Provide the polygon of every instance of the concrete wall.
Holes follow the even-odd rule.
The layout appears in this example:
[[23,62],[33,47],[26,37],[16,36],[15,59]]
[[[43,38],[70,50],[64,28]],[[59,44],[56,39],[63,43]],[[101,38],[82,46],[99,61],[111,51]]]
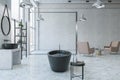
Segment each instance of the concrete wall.
[[[0,25],[1,23],[1,19],[3,14],[4,8],[4,4],[7,4],[9,8],[9,13],[10,13],[10,3],[11,5],[10,1],[12,0],[0,0],[0,13],[1,11],[0,16]],[[10,39],[10,35],[8,36],[7,37],[2,34],[1,29],[1,24],[0,27],[0,49],[4,39]],[[10,15],[10,14],[9,14],[9,15]]]
[[[120,36],[119,38],[120,32],[120,22],[119,24],[120,18],[120,9],[99,9],[101,10],[96,9],[92,9],[90,10],[84,10],[84,12],[82,13],[84,13],[87,19],[87,21],[85,22],[79,22],[79,41],[89,41],[92,47],[98,47],[103,48],[104,45],[106,45],[112,41],[119,40],[120,40]],[[79,10],[79,13],[83,11],[81,11]]]
[[59,45],[61,49],[68,50],[74,50],[75,46],[75,13],[71,13],[67,12],[69,13],[43,13],[42,15],[45,20],[43,22],[42,20],[40,24],[41,26],[39,32],[40,40],[39,38],[40,50],[44,51],[42,50],[52,50],[59,49]]
[[[119,38],[120,32],[120,6],[117,4],[110,4],[112,5],[107,4],[107,8],[101,9],[89,8],[90,5],[86,7],[82,7],[82,8],[77,4],[78,5],[73,4],[69,5],[65,4],[58,4],[60,5],[54,4],[44,4],[42,5],[41,6],[41,12],[50,12],[63,11],[61,12],[68,11],[77,11],[78,13],[78,19],[80,18],[81,14],[84,14],[87,19],[87,21],[83,22],[78,22],[79,29],[78,31],[79,41],[87,41],[89,42],[91,47],[102,48],[103,48],[103,46],[108,44],[112,41],[116,40],[120,40],[120,36]],[[48,40],[48,43],[52,41],[51,39],[50,39],[52,35],[49,35],[50,33],[47,35],[46,35],[49,31],[51,29],[50,22],[46,25],[48,26],[50,26],[45,29],[45,31],[40,31],[40,35],[39,36],[46,36],[46,37],[39,39],[42,40]],[[48,46],[43,46],[47,43],[43,41],[44,42],[39,43],[39,44],[41,47],[40,51],[44,50],[48,50],[48,52],[51,48],[52,47],[54,49],[52,44]],[[59,37],[59,39],[55,41],[54,40],[55,45],[58,45],[59,41],[57,41],[63,37]],[[58,15],[62,17],[63,18],[58,18],[57,20],[61,21],[65,19],[62,15]],[[75,37],[69,37],[71,38],[66,38],[69,40],[74,41]],[[72,29],[74,28],[66,27],[68,31],[74,30]],[[44,20],[45,23],[48,18],[49,20],[49,16],[47,19],[46,16],[45,17],[44,13],[42,13],[45,18],[45,22]],[[67,26],[73,25],[75,26],[73,21],[73,23],[69,23],[69,25]],[[45,25],[41,25],[40,27],[41,29],[46,26]],[[53,20],[57,18],[53,17],[55,16],[53,15],[51,16]],[[57,23],[59,23],[55,25],[57,26],[61,24],[58,22],[54,22]],[[60,34],[62,33],[57,33],[58,36],[62,35]],[[56,32],[52,32],[51,34],[56,34]],[[73,18],[69,17],[68,20],[72,19]],[[66,42],[65,42],[61,44],[66,44]],[[71,50],[74,50],[74,48],[71,48]],[[64,32],[64,34],[66,33],[68,32]],[[36,33],[37,37],[38,35]],[[69,44],[68,47],[70,47]],[[43,23],[42,21],[41,23]],[[55,26],[54,27],[55,29]],[[70,45],[70,42],[69,43]]]

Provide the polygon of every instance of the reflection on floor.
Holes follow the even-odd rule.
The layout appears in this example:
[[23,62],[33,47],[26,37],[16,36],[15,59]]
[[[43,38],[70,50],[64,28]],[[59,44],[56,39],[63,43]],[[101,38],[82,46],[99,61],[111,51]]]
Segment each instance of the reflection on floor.
[[[24,58],[23,62],[22,60],[22,65],[20,65],[14,66],[13,70],[0,70],[0,80],[70,80],[70,77],[69,70],[66,72],[60,73],[56,73],[52,71],[51,71],[48,60],[47,55],[31,55],[31,57],[30,55],[28,59]],[[113,55],[107,54],[109,55],[106,55],[90,57],[81,56],[80,59],[80,60],[84,60],[86,64],[85,67],[85,79],[83,80],[120,80],[120,55]],[[80,80],[76,78],[75,78],[74,80]]]

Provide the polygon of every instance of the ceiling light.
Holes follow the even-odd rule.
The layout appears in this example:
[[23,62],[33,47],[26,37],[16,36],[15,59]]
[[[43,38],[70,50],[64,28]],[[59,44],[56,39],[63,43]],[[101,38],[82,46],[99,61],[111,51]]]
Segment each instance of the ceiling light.
[[113,0],[108,0],[109,3],[113,2],[111,1]]
[[106,6],[103,4],[104,3],[99,0],[97,0],[92,6],[96,7],[97,8],[104,8]]
[[86,0],[86,2],[89,2],[89,0]]
[[31,2],[29,1],[25,1],[20,3],[20,7],[25,8],[32,8],[33,6]]
[[71,0],[68,0],[68,2],[71,2]]

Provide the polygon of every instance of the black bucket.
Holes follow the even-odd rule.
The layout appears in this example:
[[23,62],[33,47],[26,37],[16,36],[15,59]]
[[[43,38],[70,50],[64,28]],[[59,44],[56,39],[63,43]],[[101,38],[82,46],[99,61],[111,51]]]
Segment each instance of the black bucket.
[[69,63],[70,61],[71,53],[67,51],[63,50],[53,50],[55,51],[51,51],[48,53],[48,57],[50,65],[52,70],[56,72],[65,72],[68,68]]

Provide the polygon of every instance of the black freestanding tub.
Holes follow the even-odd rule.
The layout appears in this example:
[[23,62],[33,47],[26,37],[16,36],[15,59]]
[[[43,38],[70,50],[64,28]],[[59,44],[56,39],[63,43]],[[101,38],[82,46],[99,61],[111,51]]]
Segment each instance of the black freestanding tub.
[[67,51],[63,50],[53,50],[55,51],[51,51],[48,53],[48,57],[50,65],[52,70],[56,72],[65,72],[68,68],[69,63],[70,61],[71,53]]

